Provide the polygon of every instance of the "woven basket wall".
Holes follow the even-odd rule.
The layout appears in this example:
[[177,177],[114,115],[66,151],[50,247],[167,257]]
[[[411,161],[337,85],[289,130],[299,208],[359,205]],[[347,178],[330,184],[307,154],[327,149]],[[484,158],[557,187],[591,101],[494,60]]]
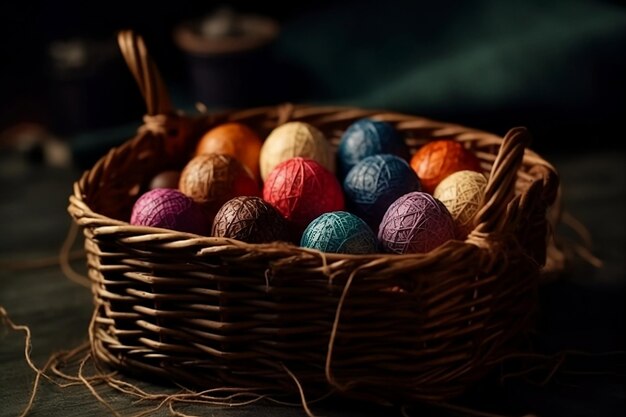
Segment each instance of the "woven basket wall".
[[[189,117],[173,112],[163,83],[140,38],[124,31],[119,38],[123,53],[147,103],[149,113],[137,136],[111,151],[75,183],[68,212],[83,229],[96,310],[90,331],[93,355],[98,362],[141,375],[174,380],[193,387],[256,387],[275,393],[297,393],[292,373],[309,393],[333,392],[385,402],[435,401],[454,397],[485,376],[504,356],[513,351],[532,324],[536,289],[543,273],[559,265],[558,251],[551,244],[547,211],[557,198],[558,176],[551,165],[527,148],[529,136],[524,128],[513,129],[503,138],[470,128],[392,112],[351,108],[295,106],[288,105]],[[428,141],[443,138],[457,140],[477,155],[489,179],[484,205],[475,220],[477,225],[466,241],[450,241],[428,254],[400,255],[378,254],[364,256],[327,254],[284,244],[248,244],[228,239],[205,237],[155,228],[132,226],[127,223],[133,203],[156,173],[184,165],[202,132],[225,121],[243,122],[264,137],[276,126],[289,120],[302,120],[319,128],[335,146],[344,128],[363,116],[389,122],[404,135],[412,152]]]

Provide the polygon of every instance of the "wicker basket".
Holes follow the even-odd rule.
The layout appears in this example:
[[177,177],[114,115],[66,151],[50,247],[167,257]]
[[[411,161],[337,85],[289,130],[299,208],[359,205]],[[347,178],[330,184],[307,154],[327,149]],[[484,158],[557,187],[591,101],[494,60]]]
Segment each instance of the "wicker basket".
[[[172,111],[163,83],[140,38],[128,31],[119,36],[121,49],[147,103],[148,114],[136,137],[111,150],[75,183],[68,212],[84,230],[88,266],[96,310],[90,330],[92,353],[98,362],[140,375],[163,378],[196,387],[251,387],[275,393],[297,393],[296,378],[307,393],[333,391],[346,395],[390,403],[443,400],[456,396],[483,377],[511,351],[530,328],[546,254],[559,254],[550,244],[547,209],[557,200],[558,178],[553,166],[526,148],[529,136],[524,128],[512,129],[505,138],[461,126],[393,112],[335,107],[277,106],[189,118]],[[404,134],[412,151],[431,139],[452,138],[476,153],[489,177],[483,209],[476,215],[476,227],[465,241],[450,241],[430,253],[409,255],[354,255],[326,254],[285,244],[250,244],[223,238],[206,237],[154,228],[131,226],[127,221],[134,201],[155,173],[183,166],[202,131],[229,120],[245,123],[263,136],[286,120],[301,120],[317,126],[336,145],[343,129],[362,116],[387,121]]]

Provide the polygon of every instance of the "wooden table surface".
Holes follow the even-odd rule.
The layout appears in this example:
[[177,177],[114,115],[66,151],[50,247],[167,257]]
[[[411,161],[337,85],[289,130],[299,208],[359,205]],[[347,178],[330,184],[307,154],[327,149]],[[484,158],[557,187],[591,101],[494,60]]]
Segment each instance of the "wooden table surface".
[[[71,223],[66,208],[72,182],[80,175],[77,170],[48,167],[27,162],[21,155],[6,153],[0,155],[0,302],[15,323],[28,325],[32,332],[32,358],[40,367],[53,352],[73,348],[85,341],[92,308],[90,291],[68,280],[57,266],[26,268],[21,263],[56,256]],[[541,291],[541,314],[537,331],[538,349],[550,354],[566,348],[598,353],[624,349],[624,291],[626,284],[624,261],[626,250],[626,154],[618,152],[600,151],[579,155],[546,156],[561,172],[566,208],[591,229],[595,244],[595,253],[605,261],[604,268],[597,270],[577,261],[576,268],[558,281],[543,287]],[[482,409],[517,415],[529,413],[548,416],[624,416],[624,356],[614,355],[603,359],[602,368],[609,368],[622,376],[579,376],[572,382],[559,376],[543,387],[513,383],[494,392],[480,391],[478,403]],[[5,325],[0,330],[0,416],[17,416],[25,406],[34,375],[24,361],[24,334],[8,331]],[[111,415],[83,385],[62,389],[43,381],[30,416],[92,416]],[[190,414],[212,416],[304,416],[302,409],[263,404],[239,408],[202,407],[180,409]],[[399,410],[335,401],[312,407],[315,415],[344,416],[401,415]],[[101,386],[98,391],[123,415],[132,415],[149,408]],[[450,415],[437,410],[425,409],[411,415]],[[155,391],[164,388],[145,383],[146,388]],[[171,415],[166,408],[153,415]],[[74,264],[78,270],[84,267],[80,260]]]

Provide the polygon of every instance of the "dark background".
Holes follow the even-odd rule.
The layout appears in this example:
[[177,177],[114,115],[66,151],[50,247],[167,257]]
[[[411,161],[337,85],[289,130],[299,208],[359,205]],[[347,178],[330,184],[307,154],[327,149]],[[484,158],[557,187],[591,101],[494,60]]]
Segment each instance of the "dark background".
[[[341,104],[391,109],[464,124],[502,134],[515,125],[527,125],[537,138],[533,146],[540,151],[579,152],[590,148],[616,148],[623,139],[618,134],[626,108],[626,8],[614,1],[550,1],[502,2],[491,0],[456,2],[446,0],[434,2],[395,0],[382,1],[221,1],[136,2],[116,0],[101,2],[6,2],[0,27],[0,92],[3,100],[0,129],[25,121],[39,122],[55,133],[69,138],[97,129],[138,121],[144,110],[139,95],[116,50],[114,35],[118,29],[131,28],[143,35],[171,91],[177,108],[192,109],[196,100],[204,101],[210,108],[245,107],[288,101],[327,104]],[[277,19],[282,31],[265,56],[255,57],[226,74],[215,73],[204,82],[217,87],[223,80],[219,77],[238,76],[264,86],[263,93],[250,89],[211,101],[211,97],[197,97],[184,54],[173,42],[172,31],[179,23],[208,14],[227,4],[237,12],[260,14]],[[99,43],[79,68],[59,70],[50,52],[53,43],[78,39]]]

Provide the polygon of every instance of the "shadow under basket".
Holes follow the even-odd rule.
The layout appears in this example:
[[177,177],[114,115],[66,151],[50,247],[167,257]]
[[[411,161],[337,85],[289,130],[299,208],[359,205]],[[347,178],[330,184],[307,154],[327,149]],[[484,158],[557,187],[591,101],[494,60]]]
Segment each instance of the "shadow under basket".
[[[558,271],[562,260],[550,232],[558,216],[558,176],[551,165],[527,148],[529,136],[524,128],[511,129],[504,138],[466,127],[393,112],[341,107],[280,106],[189,117],[172,111],[164,84],[140,37],[123,31],[119,38],[122,52],[147,102],[148,114],[137,135],[102,158],[74,184],[68,212],[83,230],[95,310],[90,332],[92,353],[98,362],[144,377],[165,379],[198,389],[240,387],[276,396],[298,394],[298,382],[309,399],[329,392],[389,404],[447,400],[458,395],[485,376],[508,355],[517,351],[533,324],[537,288],[542,279]],[[134,201],[156,172],[184,166],[202,132],[227,120],[244,123],[265,137],[273,128],[291,119],[316,125],[336,147],[340,135],[353,121],[365,117],[388,122],[403,134],[411,151],[432,140],[445,138],[460,142],[479,158],[488,182],[483,206],[475,218],[475,227],[465,241],[453,240],[426,254],[395,255],[385,254],[359,255],[327,254],[286,244],[249,244],[225,238],[205,237],[162,229],[132,226],[128,222]]]

